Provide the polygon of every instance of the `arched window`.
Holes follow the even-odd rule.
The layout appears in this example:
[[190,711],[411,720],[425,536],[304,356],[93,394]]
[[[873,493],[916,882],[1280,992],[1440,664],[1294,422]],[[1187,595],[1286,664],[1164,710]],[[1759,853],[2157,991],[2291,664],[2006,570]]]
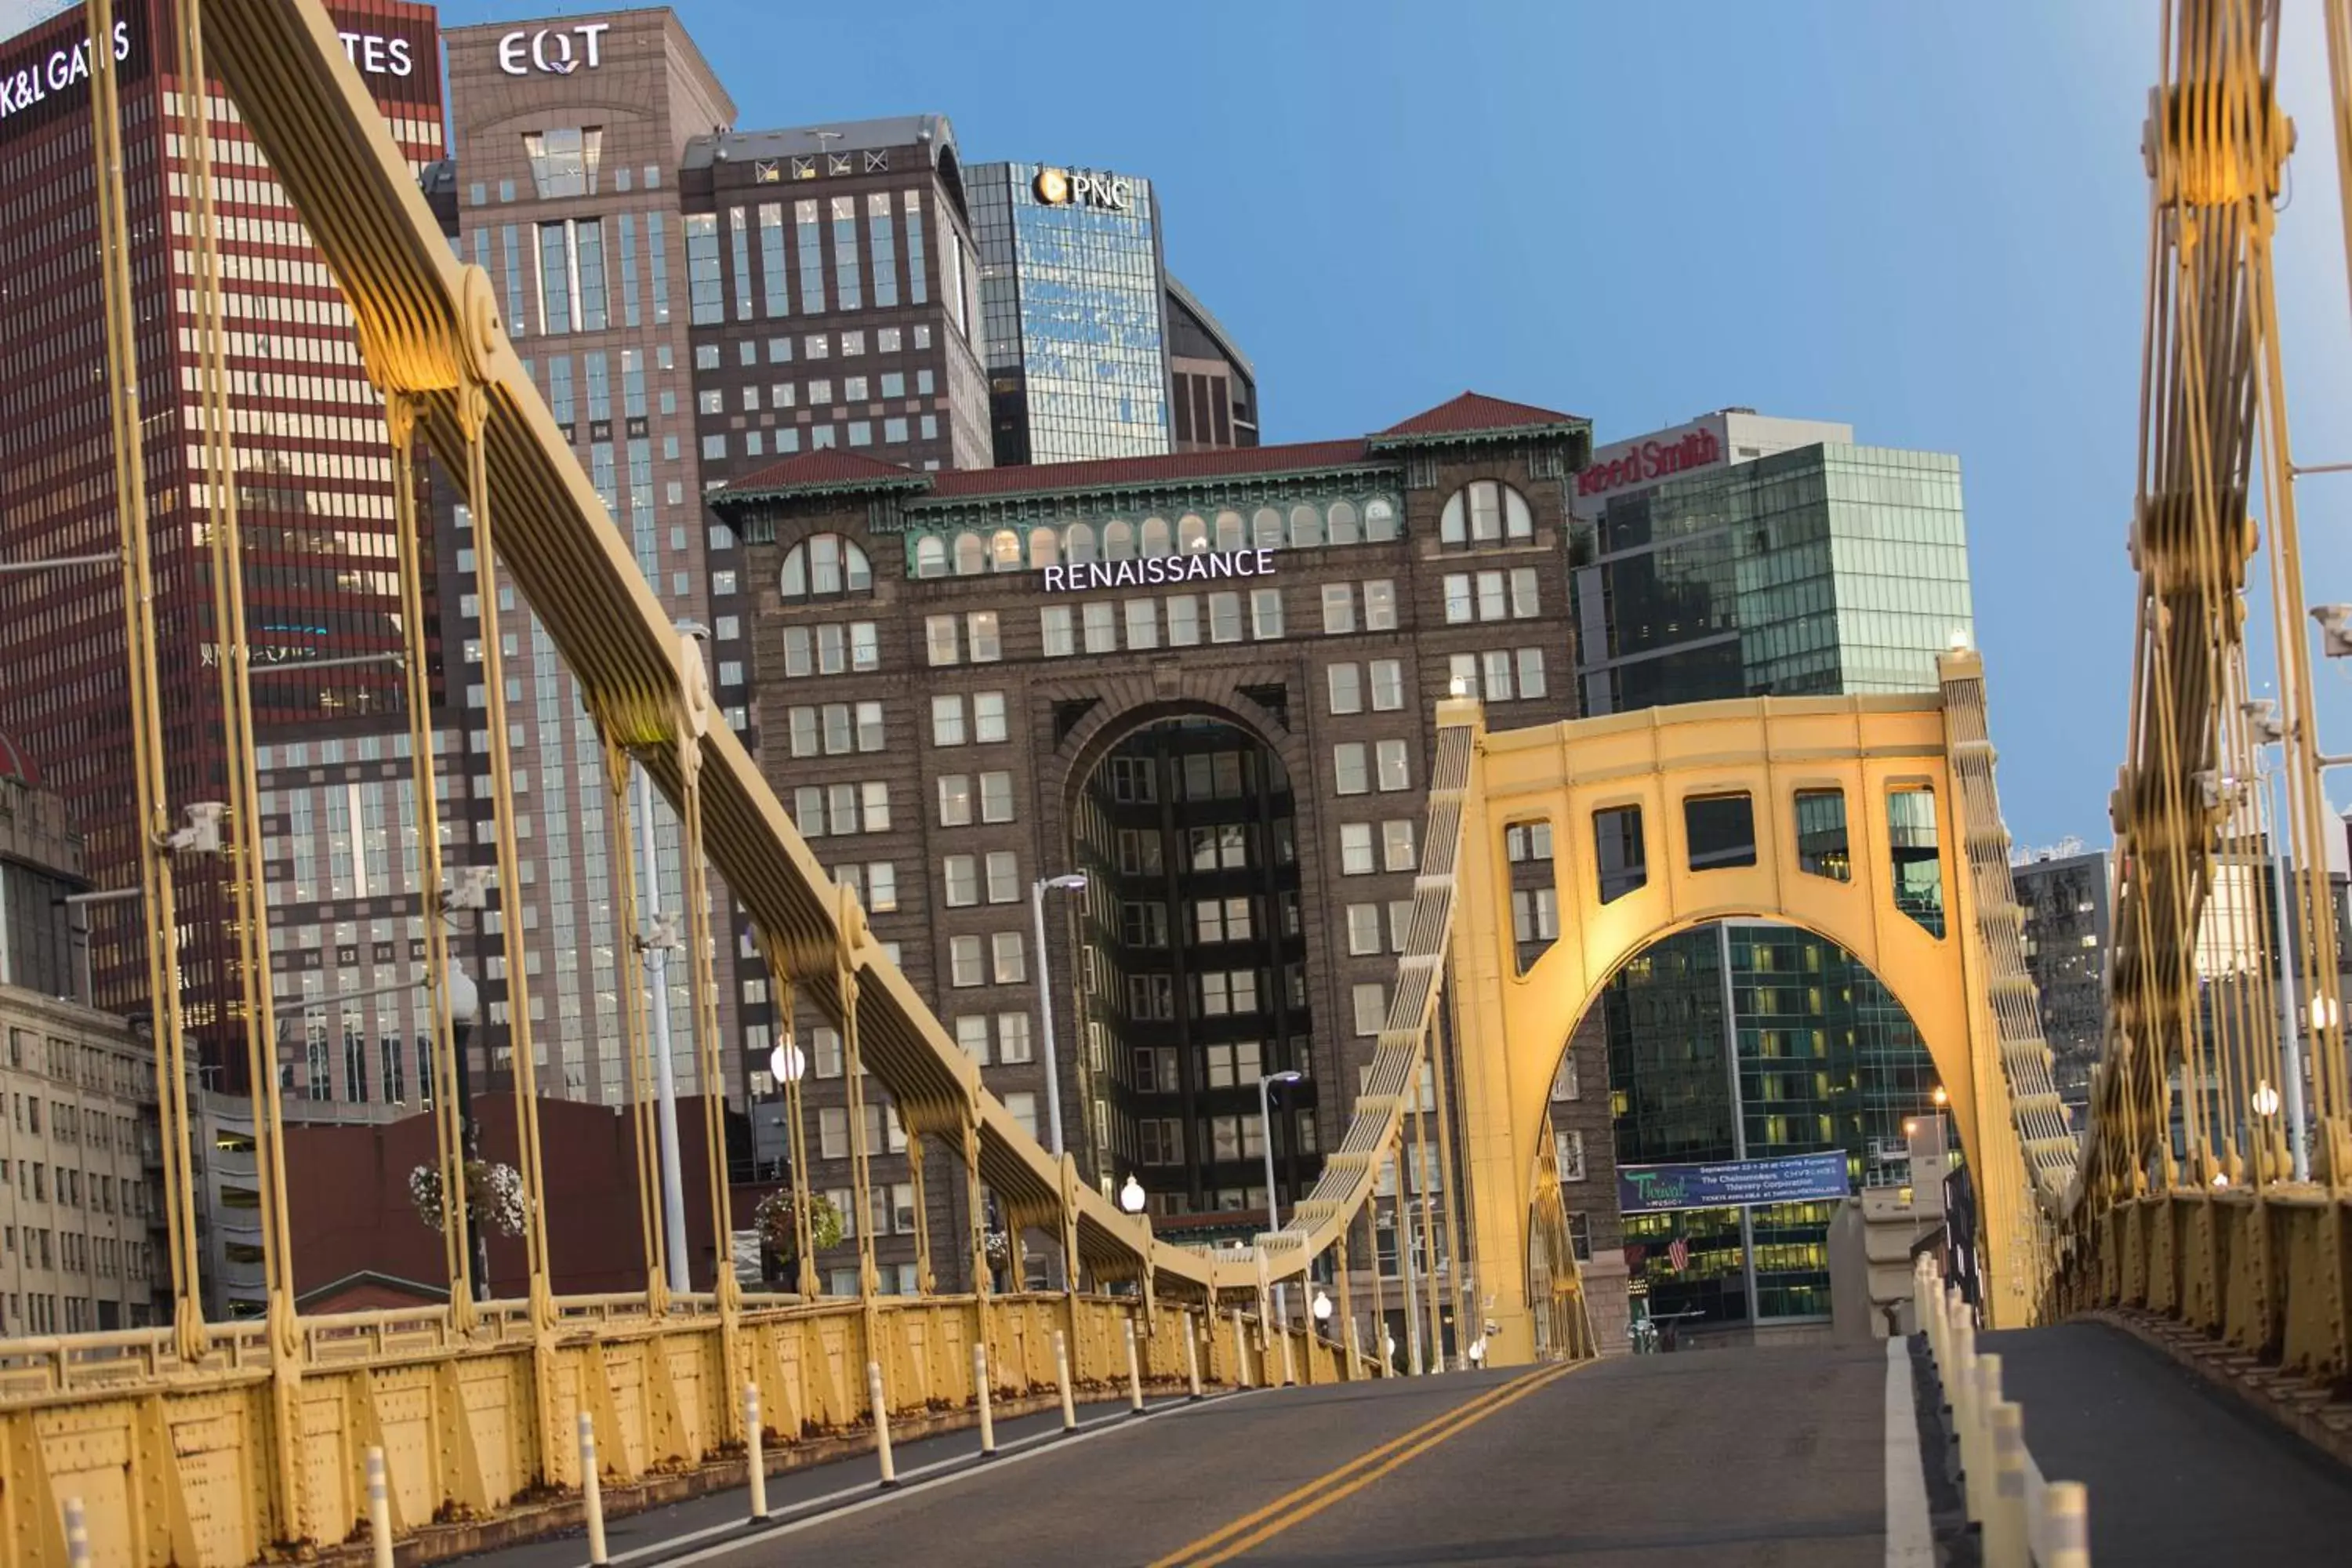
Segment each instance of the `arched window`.
[[1238,551],[1244,547],[1246,542],[1244,520],[1237,511],[1224,510],[1218,513],[1215,520],[1215,537],[1217,548],[1221,551]]
[[1494,479],[1474,481],[1448,498],[1441,516],[1441,542],[1480,544],[1532,538],[1532,515],[1526,499],[1513,488]]
[[1064,546],[1066,562],[1074,564],[1091,563],[1097,559],[1096,534],[1091,526],[1082,521],[1069,526],[1066,532]]
[[1351,544],[1359,542],[1360,537],[1357,510],[1351,503],[1343,500],[1335,501],[1328,508],[1327,516],[1328,542],[1333,544]]
[[1181,519],[1178,527],[1178,548],[1180,552],[1192,552],[1204,551],[1209,547],[1205,522],[1198,515],[1188,515]]
[[1130,559],[1134,554],[1134,530],[1132,524],[1124,520],[1117,520],[1106,524],[1103,533],[1104,556],[1106,560],[1116,561]]
[[997,531],[991,542],[991,551],[994,571],[1002,572],[1018,570],[1023,563],[1023,551],[1019,535],[1010,528]]
[[1282,516],[1278,510],[1272,507],[1263,507],[1255,513],[1253,522],[1255,546],[1263,549],[1277,549],[1286,543]]
[[1059,541],[1054,530],[1046,527],[1032,529],[1028,542],[1029,563],[1034,568],[1040,569],[1059,564]]
[[916,575],[919,578],[933,578],[946,575],[948,567],[945,543],[936,536],[925,535],[919,540],[916,546]]
[[1375,498],[1367,502],[1364,509],[1364,533],[1367,542],[1377,542],[1395,540],[1400,532],[1396,510],[1391,501],[1381,498]]
[[1141,530],[1141,552],[1145,557],[1164,556],[1171,552],[1171,531],[1166,519],[1155,516],[1144,520]]
[[1292,507],[1289,515],[1289,542],[1294,548],[1320,546],[1325,542],[1322,516],[1318,510],[1310,504],[1301,503]]
[[836,533],[820,533],[803,541],[788,551],[780,574],[780,594],[786,600],[870,592],[872,584],[869,559],[857,544]]
[[977,533],[966,531],[956,538],[954,554],[954,571],[957,575],[980,574],[986,570],[986,546]]

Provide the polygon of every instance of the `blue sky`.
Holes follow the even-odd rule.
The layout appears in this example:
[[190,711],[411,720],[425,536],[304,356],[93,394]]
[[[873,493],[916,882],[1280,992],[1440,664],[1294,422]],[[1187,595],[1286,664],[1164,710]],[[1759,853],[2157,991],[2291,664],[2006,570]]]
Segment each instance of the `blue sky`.
[[[1268,441],[1369,431],[1468,387],[1591,416],[1602,441],[1729,405],[1852,422],[1861,441],[1958,452],[1969,510],[1979,638],[1988,662],[2006,814],[2020,840],[2106,839],[2105,801],[2125,746],[2131,589],[2124,546],[2134,487],[2147,228],[2139,131],[2157,64],[2155,3],[1982,0],[1967,6],[1832,4],[1318,4],[1203,0],[1178,8],[1060,4],[779,7],[770,0],[681,0],[677,8],[736,97],[745,128],[930,110],[949,114],[968,159],[1027,158],[1111,167],[1153,178],[1162,195],[1171,264],[1255,358]],[[2305,127],[2293,199],[2281,221],[2282,293],[2299,458],[2352,461],[2347,301],[2316,26],[2298,14],[2283,98]],[[2303,495],[2312,598],[2347,597],[2348,479],[2307,481]],[[2332,750],[2352,750],[2352,682],[2323,669]],[[446,23],[530,16],[530,7],[462,3],[442,8]]]

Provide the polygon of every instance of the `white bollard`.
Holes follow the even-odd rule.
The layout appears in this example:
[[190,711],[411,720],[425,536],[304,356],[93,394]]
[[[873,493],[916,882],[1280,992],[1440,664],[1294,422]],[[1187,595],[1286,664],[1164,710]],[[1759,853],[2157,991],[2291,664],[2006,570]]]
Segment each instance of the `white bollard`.
[[756,1382],[748,1382],[744,1393],[745,1425],[747,1443],[747,1473],[750,1500],[750,1517],[752,1521],[764,1521],[768,1517],[764,1460],[764,1445],[760,1393]]
[[65,1500],[63,1510],[68,1562],[71,1568],[90,1568],[91,1553],[84,1506],[79,1497]]
[[1134,1321],[1131,1318],[1123,1321],[1131,1415],[1139,1415],[1145,1413],[1145,1405],[1140,1379],[1139,1355]]
[[2086,1488],[2077,1482],[2049,1482],[2042,1492],[2041,1531],[2042,1556],[2040,1568],[2090,1568]]
[[365,1456],[365,1474],[373,1563],[375,1568],[394,1568],[394,1550],[387,1476],[383,1451],[381,1447],[369,1447]]
[[584,1411],[576,1416],[583,1510],[591,1568],[603,1568],[608,1562],[598,1462],[593,1417]]
[[1295,1386],[1297,1382],[1295,1365],[1293,1342],[1286,1324],[1276,1330],[1281,1347],[1284,1387]]
[[2022,1432],[2021,1406],[2004,1399],[1990,1405],[1990,1432],[1994,1475],[1993,1497],[1982,1538],[1984,1568],[2032,1568],[2026,1496],[2027,1455]]
[[1075,1411],[1067,1343],[1064,1331],[1056,1330],[1055,1333],[1055,1352],[1064,1433],[1075,1431],[1077,1426]]
[[1247,1347],[1241,1310],[1235,1307],[1232,1311],[1232,1326],[1236,1362],[1235,1386],[1243,1390],[1251,1386],[1248,1366]]
[[1184,1337],[1189,1390],[1188,1400],[1198,1402],[1203,1397],[1199,1361],[1198,1327],[1191,1310],[1187,1309],[1184,1314]]
[[891,1489],[898,1484],[888,1425],[888,1412],[883,1374],[878,1362],[869,1361],[867,1368],[869,1394],[876,1436],[880,1486]]
[[973,1347],[973,1373],[981,1444],[980,1452],[983,1458],[994,1457],[997,1451],[993,1431],[992,1392],[985,1342],[975,1342]]
[[1964,1321],[1955,1321],[1951,1331],[1952,1362],[1945,1373],[1944,1384],[1962,1471],[1967,1517],[1980,1522],[1981,1514],[1977,1492],[1980,1466],[1977,1452],[1974,1405],[1978,1377],[1973,1349],[1973,1327]]

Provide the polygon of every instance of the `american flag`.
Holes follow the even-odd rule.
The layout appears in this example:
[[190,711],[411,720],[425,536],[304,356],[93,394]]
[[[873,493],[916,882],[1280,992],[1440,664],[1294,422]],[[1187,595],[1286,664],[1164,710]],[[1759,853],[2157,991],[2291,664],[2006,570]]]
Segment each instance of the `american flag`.
[[1681,1272],[1686,1268],[1688,1260],[1688,1247],[1685,1238],[1676,1236],[1670,1243],[1667,1249],[1669,1261],[1675,1271]]

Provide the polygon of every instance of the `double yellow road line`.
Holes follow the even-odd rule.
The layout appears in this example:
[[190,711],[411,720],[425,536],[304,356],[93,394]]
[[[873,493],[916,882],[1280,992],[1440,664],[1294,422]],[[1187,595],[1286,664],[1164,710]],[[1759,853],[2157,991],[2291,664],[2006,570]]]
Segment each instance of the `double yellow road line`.
[[1440,1444],[1589,1363],[1580,1363],[1543,1368],[1501,1384],[1289,1492],[1249,1514],[1150,1564],[1150,1568],[1215,1568],[1343,1500]]

